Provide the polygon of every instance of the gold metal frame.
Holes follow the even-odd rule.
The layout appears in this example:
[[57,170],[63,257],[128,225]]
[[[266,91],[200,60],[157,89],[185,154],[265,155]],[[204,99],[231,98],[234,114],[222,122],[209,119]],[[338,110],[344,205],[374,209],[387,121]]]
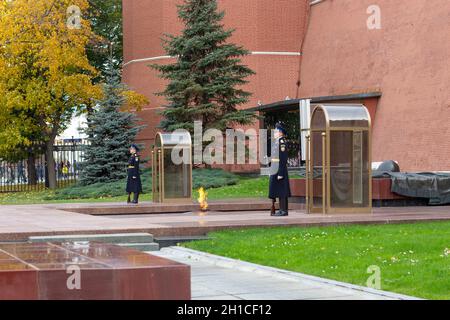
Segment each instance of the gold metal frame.
[[[183,147],[183,152],[188,152],[189,156],[189,179],[189,185],[188,194],[186,197],[174,198],[165,198],[165,169],[164,152],[167,150],[171,150],[176,145],[170,146],[165,146],[163,135],[162,133],[158,132],[155,139],[155,143],[159,139],[161,142],[161,146],[157,146],[155,145],[152,151],[152,177],[153,186],[154,188],[157,177],[159,182],[158,187],[158,195],[157,197],[153,189],[153,201],[161,203],[167,202],[176,203],[185,203],[187,200],[192,201],[192,190],[193,186],[192,171],[192,145],[190,144]],[[159,163],[159,167],[157,167],[157,163]],[[159,169],[158,176],[156,176],[158,171]]]
[[327,210],[327,202],[330,203],[330,198],[326,197],[328,184],[324,182],[328,182],[328,177],[329,177],[327,168],[329,167],[327,164],[327,159],[330,159],[329,154],[327,157],[327,134],[323,132],[322,133],[321,135],[322,139],[322,210],[323,214],[325,214]]
[[159,202],[163,202],[164,196],[164,187],[163,183],[164,179],[163,180],[164,170],[163,159],[161,155],[162,155],[162,151],[163,150],[159,149],[157,151],[158,164],[159,164],[158,168],[159,172],[158,177],[158,184],[159,190],[158,194],[159,196],[158,198]]
[[[325,120],[325,129],[314,129],[310,128],[310,135],[307,136],[306,143],[306,196],[305,203],[307,213],[372,213],[372,170],[371,165],[372,153],[371,120],[370,114],[364,105],[342,104],[342,106],[357,106],[364,107],[367,115],[368,127],[330,127],[330,120],[325,107],[327,105],[317,105],[311,113],[310,124],[316,112],[319,108],[324,112]],[[366,162],[368,166],[367,170],[368,178],[368,195],[366,194],[368,201],[367,207],[357,207],[337,208],[331,206],[331,190],[330,159],[331,154],[330,133],[331,131],[350,131],[352,132],[359,131],[368,133],[367,154],[368,158]],[[322,207],[314,207],[314,176],[313,165],[314,161],[312,149],[314,145],[314,140],[312,137],[312,132],[321,132],[322,140]],[[332,106],[338,106],[334,104]]]
[[310,209],[309,192],[310,174],[309,166],[309,162],[310,138],[309,134],[304,138],[306,138],[305,159],[306,159],[305,172],[305,199],[305,203],[306,213],[310,213]]
[[151,156],[152,170],[152,196],[153,202],[157,202],[155,198],[156,196],[155,189],[156,183],[155,185],[156,177],[155,160],[155,146],[152,146]]

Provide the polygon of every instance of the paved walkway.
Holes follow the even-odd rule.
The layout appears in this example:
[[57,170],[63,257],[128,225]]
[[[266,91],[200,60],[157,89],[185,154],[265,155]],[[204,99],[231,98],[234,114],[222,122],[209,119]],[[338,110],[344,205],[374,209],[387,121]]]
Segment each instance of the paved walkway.
[[362,287],[288,271],[262,266],[179,247],[169,247],[157,252],[150,253],[186,264],[191,265],[192,293],[192,299],[197,300],[301,300],[309,299],[334,300],[402,300],[415,298],[388,292]]
[[[102,216],[94,216],[70,211],[76,207],[122,205],[123,204],[86,204],[82,205],[60,204],[26,205],[0,205],[0,241],[25,240],[31,235],[46,235],[80,233],[104,233],[147,232],[156,236],[193,235],[200,235],[215,230],[236,227],[283,226],[307,226],[354,223],[366,224],[371,223],[393,223],[423,221],[429,221],[450,220],[450,206],[428,207],[412,207],[374,208],[373,214],[337,214],[333,215],[313,214],[307,214],[302,210],[291,210],[289,217],[271,217],[267,211],[262,211],[196,212],[160,214],[145,214]],[[143,203],[135,208],[148,206],[150,203]]]

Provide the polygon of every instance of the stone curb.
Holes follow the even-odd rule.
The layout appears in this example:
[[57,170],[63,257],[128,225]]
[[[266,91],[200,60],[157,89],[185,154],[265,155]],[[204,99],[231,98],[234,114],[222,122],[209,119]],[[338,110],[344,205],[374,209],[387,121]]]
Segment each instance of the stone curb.
[[251,272],[263,275],[269,275],[276,278],[302,282],[317,282],[323,284],[327,284],[348,289],[350,289],[394,299],[403,300],[423,300],[420,298],[414,297],[376,289],[360,286],[338,281],[280,269],[271,267],[264,266],[244,261],[229,258],[190,249],[181,247],[168,247],[160,250],[164,252],[173,252],[186,258],[212,264],[221,267],[238,270],[246,272]]

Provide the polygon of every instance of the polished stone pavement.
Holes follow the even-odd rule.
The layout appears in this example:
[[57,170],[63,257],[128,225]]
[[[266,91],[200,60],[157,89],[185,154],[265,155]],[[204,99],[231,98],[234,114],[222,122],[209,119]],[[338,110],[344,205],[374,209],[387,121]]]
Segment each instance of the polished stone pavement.
[[[289,217],[271,217],[267,211],[219,211],[151,214],[141,213],[139,208],[153,205],[145,202],[134,207],[132,215],[105,215],[97,216],[76,212],[78,208],[118,206],[128,206],[120,203],[80,204],[0,205],[0,241],[25,241],[30,236],[72,234],[85,234],[146,232],[158,236],[174,236],[201,235],[214,230],[232,228],[276,226],[314,226],[318,225],[392,223],[450,220],[450,206],[428,207],[412,207],[374,208],[372,214],[357,213],[328,215],[316,214],[307,214],[301,209],[291,210]],[[265,267],[250,265],[244,262],[237,263],[213,257],[201,257],[195,260],[180,252],[176,252],[172,249],[159,252],[162,256],[192,265],[192,296],[196,299],[387,299],[402,299],[406,297],[388,295],[378,292],[370,292],[343,284],[299,274],[287,274],[286,271],[269,270]]]
[[[182,213],[144,214],[135,213],[131,215],[107,215],[95,216],[75,212],[78,207],[107,206],[127,206],[126,204],[110,203],[104,203],[96,204],[90,203],[88,204],[50,204],[28,205],[0,205],[0,241],[26,240],[30,236],[68,234],[74,234],[145,232],[158,236],[173,236],[202,235],[215,230],[230,228],[274,226],[314,226],[318,225],[392,223],[450,220],[450,206],[430,207],[432,206],[375,208],[372,214],[355,213],[326,215],[320,214],[307,214],[301,209],[291,210],[289,217],[271,217],[267,211],[214,211],[202,212],[198,211]],[[149,203],[142,203],[135,207],[134,212],[139,212],[138,208],[152,205]]]
[[193,300],[406,300],[415,298],[379,290],[372,289],[298,273],[267,267],[232,259],[222,257],[179,247],[163,248],[160,252],[152,252],[152,254],[182,263],[191,265],[191,292]]

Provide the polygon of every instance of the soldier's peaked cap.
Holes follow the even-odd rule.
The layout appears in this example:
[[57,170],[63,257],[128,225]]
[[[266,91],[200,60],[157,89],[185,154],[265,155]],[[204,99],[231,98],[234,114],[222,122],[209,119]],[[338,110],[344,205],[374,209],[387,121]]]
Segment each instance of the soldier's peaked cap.
[[275,125],[275,129],[281,132],[285,135],[287,134],[286,130],[283,125],[283,124],[279,122]]

